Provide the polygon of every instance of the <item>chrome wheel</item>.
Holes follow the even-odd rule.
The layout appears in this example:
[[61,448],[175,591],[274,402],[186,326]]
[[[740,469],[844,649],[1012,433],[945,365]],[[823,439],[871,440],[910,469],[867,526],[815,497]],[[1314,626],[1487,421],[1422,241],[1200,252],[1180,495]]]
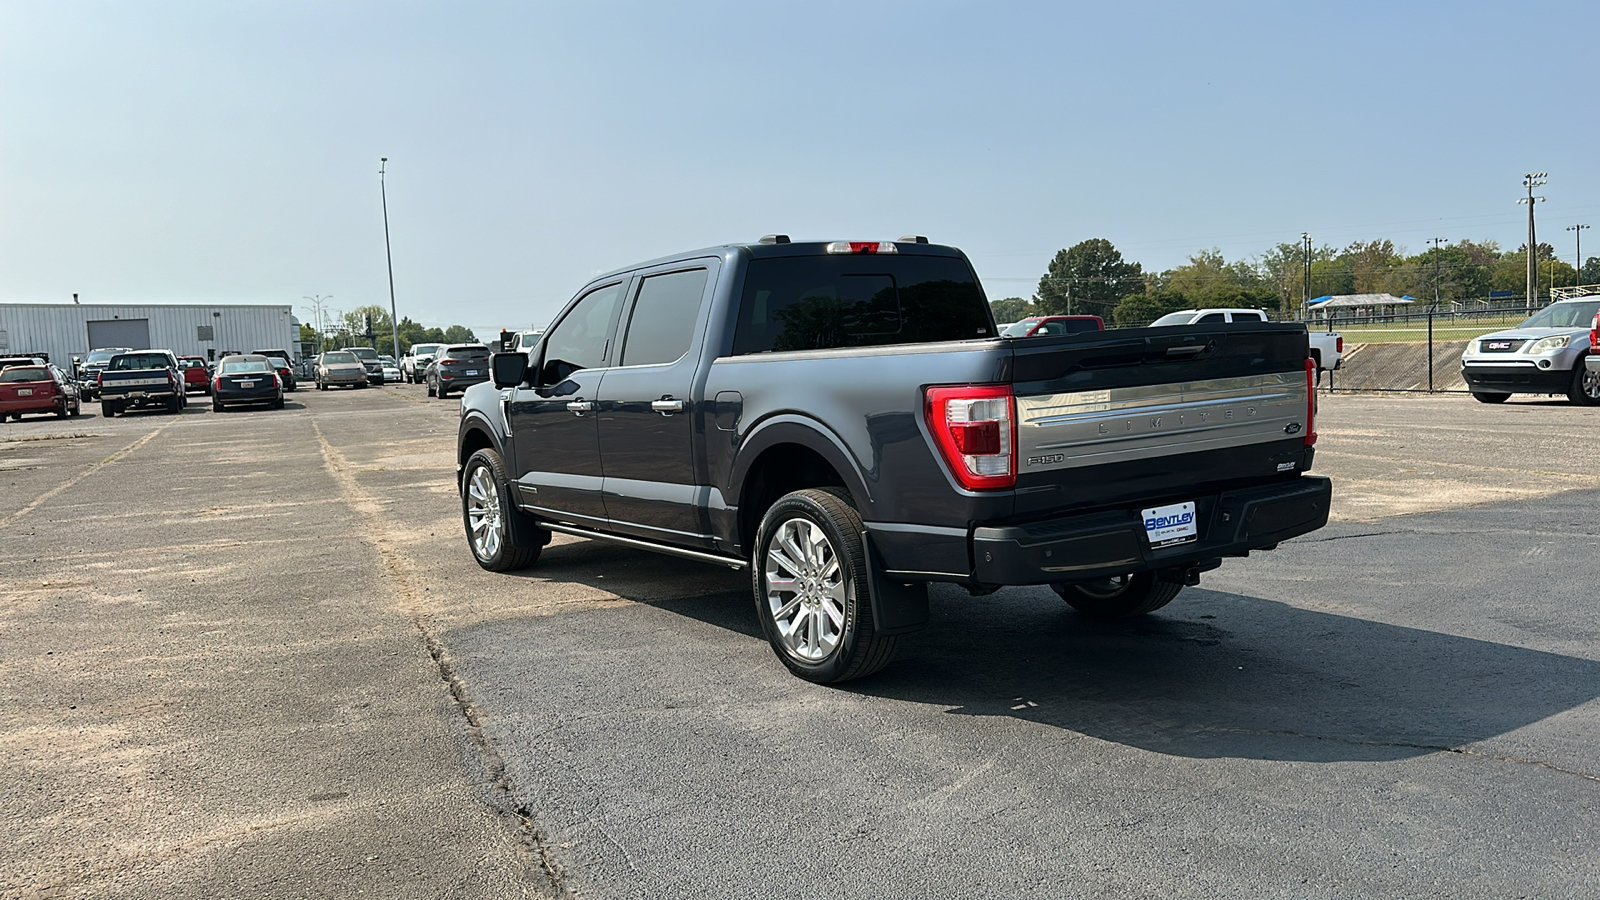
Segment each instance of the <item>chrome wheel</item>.
[[764,563],[765,602],[784,648],[796,658],[810,662],[822,661],[835,651],[844,632],[848,602],[848,588],[836,551],[821,528],[806,518],[791,518],[780,525],[768,545]]
[[1600,371],[1592,371],[1585,369],[1582,376],[1581,389],[1585,396],[1593,403],[1600,403]]
[[475,552],[481,559],[493,559],[499,551],[504,539],[504,524],[502,516],[498,487],[488,467],[480,466],[473,471],[468,481],[467,496],[467,513],[471,538]]

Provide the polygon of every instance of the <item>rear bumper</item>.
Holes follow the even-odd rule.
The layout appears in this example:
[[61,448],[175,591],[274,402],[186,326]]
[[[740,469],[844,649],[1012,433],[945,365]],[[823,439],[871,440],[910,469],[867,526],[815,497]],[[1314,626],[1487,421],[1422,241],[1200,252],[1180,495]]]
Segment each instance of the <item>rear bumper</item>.
[[1600,372],[1600,355],[1592,354],[1585,357],[1584,361],[1586,368],[1589,372]]
[[1571,370],[1558,368],[1542,369],[1532,364],[1518,365],[1463,365],[1462,376],[1470,389],[1483,392],[1513,393],[1517,392],[1540,393],[1564,393],[1573,378]]
[[[1199,539],[1183,544],[1153,549],[1147,540],[1139,507],[1060,517],[1023,525],[978,527],[969,536],[955,529],[918,529],[912,526],[868,526],[888,577],[900,580],[955,581],[981,585],[1020,585],[1077,582],[1140,571],[1182,570],[1223,557],[1242,556],[1325,526],[1331,501],[1331,480],[1316,476],[1303,476],[1269,485],[1194,497]],[[943,564],[931,572],[929,548],[934,548]]]
[[175,391],[169,386],[157,389],[126,391],[111,389],[102,389],[100,395],[102,402],[114,402],[132,406],[162,404],[184,392]]
[[21,413],[46,412],[62,409],[67,402],[60,394],[54,394],[47,397],[39,398],[21,398],[13,400],[0,400],[0,416]]

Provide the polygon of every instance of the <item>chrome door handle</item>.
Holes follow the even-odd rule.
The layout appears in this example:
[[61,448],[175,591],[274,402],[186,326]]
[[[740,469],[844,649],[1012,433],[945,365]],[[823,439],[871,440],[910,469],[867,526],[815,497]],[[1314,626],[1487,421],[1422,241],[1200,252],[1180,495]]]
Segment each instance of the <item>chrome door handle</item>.
[[597,407],[596,402],[579,400],[566,403],[566,407],[569,411],[581,416],[584,412],[594,411]]
[[681,400],[666,398],[652,401],[651,405],[652,411],[660,413],[664,416],[668,416],[675,412],[682,412],[685,408],[685,402]]

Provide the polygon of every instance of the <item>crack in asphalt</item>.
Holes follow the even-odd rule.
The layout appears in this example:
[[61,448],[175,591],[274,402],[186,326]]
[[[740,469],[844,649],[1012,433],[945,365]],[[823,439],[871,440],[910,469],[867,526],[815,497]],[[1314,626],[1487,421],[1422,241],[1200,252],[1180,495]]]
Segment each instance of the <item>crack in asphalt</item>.
[[[465,732],[478,753],[490,787],[498,799],[490,808],[512,825],[518,847],[535,858],[546,883],[559,896],[573,896],[565,882],[564,873],[549,844],[549,840],[525,804],[517,803],[515,787],[503,758],[485,733],[482,713],[472,699],[464,680],[457,674],[445,646],[431,630],[425,614],[407,610],[431,660],[463,722]],[[388,530],[379,504],[356,479],[348,459],[328,441],[313,417],[310,421],[327,467],[350,506],[366,518],[370,535],[384,567],[397,583],[397,592],[411,599],[419,596],[414,561],[398,550]]]

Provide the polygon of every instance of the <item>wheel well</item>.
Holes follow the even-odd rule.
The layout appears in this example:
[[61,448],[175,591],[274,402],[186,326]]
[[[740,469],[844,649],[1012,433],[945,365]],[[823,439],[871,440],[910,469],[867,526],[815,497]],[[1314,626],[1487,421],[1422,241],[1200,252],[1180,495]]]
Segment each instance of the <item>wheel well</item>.
[[779,498],[792,491],[818,487],[837,487],[849,494],[849,489],[841,475],[827,460],[815,451],[798,444],[779,444],[764,450],[746,474],[739,498],[739,535],[741,547],[747,550],[754,545],[757,529],[764,514]]
[[487,433],[478,428],[470,428],[461,439],[458,452],[458,463],[462,465],[477,451],[483,449],[492,449],[494,445]]

